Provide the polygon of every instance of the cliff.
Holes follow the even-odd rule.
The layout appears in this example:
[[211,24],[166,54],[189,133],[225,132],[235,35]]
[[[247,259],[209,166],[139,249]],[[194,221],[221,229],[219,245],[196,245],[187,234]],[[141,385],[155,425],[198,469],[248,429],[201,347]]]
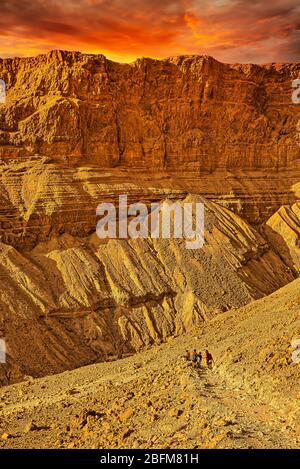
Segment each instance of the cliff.
[[[299,135],[300,107],[291,102],[292,80],[300,76],[300,65],[225,65],[209,57],[177,57],[164,60],[141,59],[131,64],[117,64],[100,55],[56,51],[38,57],[0,60],[0,77],[7,83],[7,100],[0,107],[0,332],[5,336],[8,346],[8,364],[0,369],[0,383],[19,380],[26,372],[38,377],[126,353],[132,353],[186,331],[201,331],[204,322],[231,308],[236,308],[269,294],[293,280],[299,273],[299,202],[300,160]],[[128,202],[170,200],[201,200],[206,204],[205,247],[197,251],[187,251],[182,240],[115,240],[99,243],[95,237],[97,204],[117,200],[119,194],[128,194]]]
[[55,51],[37,57],[0,60],[0,76],[7,84],[7,103],[0,105],[0,188],[1,193],[0,238],[16,247],[30,247],[61,230],[81,236],[91,233],[95,225],[95,207],[103,198],[130,190],[134,201],[141,193],[145,200],[158,200],[173,193],[197,193],[234,211],[252,223],[258,224],[267,219],[283,205],[292,205],[300,194],[294,189],[300,178],[300,160],[299,135],[300,106],[291,103],[292,82],[300,73],[300,64],[275,65],[225,65],[207,56],[176,57],[163,60],[141,59],[131,64],[120,64],[109,61],[103,55],[87,55],[74,52]]
[[90,162],[107,167],[124,166],[134,168],[166,169],[178,171],[191,170],[199,174],[219,169],[234,170],[248,170],[267,169],[272,171],[286,168],[299,158],[300,151],[297,145],[296,128],[300,115],[300,106],[292,104],[292,80],[300,76],[300,64],[258,66],[254,65],[227,65],[205,56],[172,57],[166,60],[140,59],[131,64],[120,64],[109,61],[102,55],[88,55],[75,52],[54,51],[47,54],[32,58],[0,59],[0,76],[7,84],[7,106],[1,109],[0,137],[2,158],[23,156],[37,153],[51,157],[55,161],[70,161],[71,165],[79,161]]

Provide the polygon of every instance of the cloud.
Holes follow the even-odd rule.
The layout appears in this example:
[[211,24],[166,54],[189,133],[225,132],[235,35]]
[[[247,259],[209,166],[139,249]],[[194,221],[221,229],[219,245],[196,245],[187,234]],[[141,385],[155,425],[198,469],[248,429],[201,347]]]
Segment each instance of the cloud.
[[63,2],[56,0],[3,0],[0,9],[0,56],[30,55],[56,48],[105,53],[107,56],[126,61],[142,56],[162,57],[181,54],[210,54],[222,61],[235,62],[299,61],[300,49],[299,43],[300,17],[299,0],[273,0],[269,2],[261,0],[193,0],[67,0]]

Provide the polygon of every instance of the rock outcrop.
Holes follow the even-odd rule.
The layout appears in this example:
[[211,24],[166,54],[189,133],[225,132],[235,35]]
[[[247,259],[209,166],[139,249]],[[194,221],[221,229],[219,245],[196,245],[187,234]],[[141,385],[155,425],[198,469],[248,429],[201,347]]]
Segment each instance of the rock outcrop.
[[299,275],[300,271],[300,202],[297,202],[291,206],[284,206],[279,209],[266,223],[263,230],[266,237],[277,252],[289,267]]

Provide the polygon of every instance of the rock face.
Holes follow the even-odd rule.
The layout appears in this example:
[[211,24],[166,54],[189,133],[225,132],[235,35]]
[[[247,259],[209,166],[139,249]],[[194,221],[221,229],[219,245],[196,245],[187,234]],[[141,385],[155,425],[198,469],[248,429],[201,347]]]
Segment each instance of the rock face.
[[[0,108],[0,331],[7,341],[8,362],[0,370],[1,383],[17,380],[25,374],[39,376],[134,352],[178,334],[200,328],[206,320],[233,307],[239,307],[270,293],[291,281],[299,272],[299,210],[300,150],[298,146],[297,124],[300,119],[300,107],[291,102],[291,83],[300,73],[300,65],[224,65],[209,57],[177,57],[161,61],[142,59],[132,64],[116,64],[104,57],[57,51],[36,58],[0,60],[0,76],[7,84],[7,100]],[[188,252],[182,240],[158,240],[144,239],[98,242],[95,235],[97,205],[102,202],[116,202],[119,194],[127,194],[129,202],[169,200],[204,200],[206,212],[204,249]]]
[[[248,220],[257,223],[269,217],[283,204],[291,204],[296,199],[292,187],[299,179],[300,172],[297,124],[300,119],[300,107],[292,103],[292,81],[300,75],[300,64],[274,65],[225,65],[207,56],[175,57],[164,60],[141,59],[131,64],[120,64],[109,61],[103,55],[88,55],[72,52],[55,51],[35,58],[9,59],[0,60],[0,77],[8,84],[6,105],[0,105],[0,157],[10,165],[12,157],[19,163],[34,154],[49,158],[53,165],[49,167],[44,159],[43,175],[51,173],[65,185],[61,172],[66,171],[65,179],[76,178],[77,184],[84,183],[79,192],[85,192],[85,177],[78,179],[73,167],[94,165],[98,168],[118,168],[155,173],[154,182],[160,177],[171,177],[170,186],[179,185],[189,192],[197,192],[209,198],[213,197],[226,202]],[[19,168],[11,169],[10,178],[22,178],[24,169]],[[27,192],[26,187],[21,184],[20,190]],[[86,184],[90,186],[92,182],[89,177]]]
[[5,59],[0,62],[0,73],[8,88],[7,106],[2,116],[1,129],[2,157],[40,154],[49,156],[58,162],[69,158],[72,162],[81,159],[106,167],[125,166],[133,168],[144,168],[191,169],[197,173],[210,172],[217,169],[236,170],[278,169],[285,168],[299,158],[300,152],[295,143],[297,122],[300,118],[300,109],[291,103],[292,80],[299,77],[300,65],[228,65],[220,63],[210,57],[177,57],[164,60],[141,59],[131,64],[119,64],[111,62],[101,55],[86,55],[78,53],[56,51],[45,55],[28,59]]
[[266,237],[284,260],[287,265],[293,270],[299,274],[300,272],[300,201],[290,206],[283,206],[268,220],[264,228],[264,230]]
[[293,272],[258,233],[246,222],[232,212],[211,202],[206,202],[205,243],[203,249],[187,250],[183,239],[144,239],[97,241],[96,235],[79,239],[66,234],[37,245],[33,250],[20,253],[14,247],[1,243],[0,248],[1,307],[0,314],[0,325],[8,344],[8,362],[5,368],[7,375],[2,376],[2,382],[18,379],[23,373],[39,376],[130,353],[160,342],[170,336],[201,329],[203,323],[216,315],[233,307],[238,307],[270,293],[294,279]]

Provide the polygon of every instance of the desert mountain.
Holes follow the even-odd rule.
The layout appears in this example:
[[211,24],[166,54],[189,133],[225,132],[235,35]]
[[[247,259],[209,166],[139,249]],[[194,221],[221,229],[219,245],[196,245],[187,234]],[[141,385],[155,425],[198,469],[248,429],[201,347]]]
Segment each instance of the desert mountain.
[[[295,279],[299,274],[299,197],[300,163],[299,132],[300,107],[291,102],[292,81],[299,76],[300,64],[238,65],[221,64],[210,57],[173,57],[163,60],[142,59],[130,64],[117,64],[101,56],[59,51],[36,57],[0,60],[0,77],[7,85],[7,102],[0,105],[0,331],[7,341],[8,363],[1,366],[0,377],[2,385],[19,380],[25,375],[42,376],[136,352],[148,346],[154,346],[172,336],[201,330],[207,321],[232,308],[238,308],[272,293]],[[144,239],[99,241],[95,234],[97,205],[102,202],[117,202],[119,194],[127,194],[129,202],[186,201],[202,201],[205,205],[205,244],[202,250],[186,250],[183,240]]]

